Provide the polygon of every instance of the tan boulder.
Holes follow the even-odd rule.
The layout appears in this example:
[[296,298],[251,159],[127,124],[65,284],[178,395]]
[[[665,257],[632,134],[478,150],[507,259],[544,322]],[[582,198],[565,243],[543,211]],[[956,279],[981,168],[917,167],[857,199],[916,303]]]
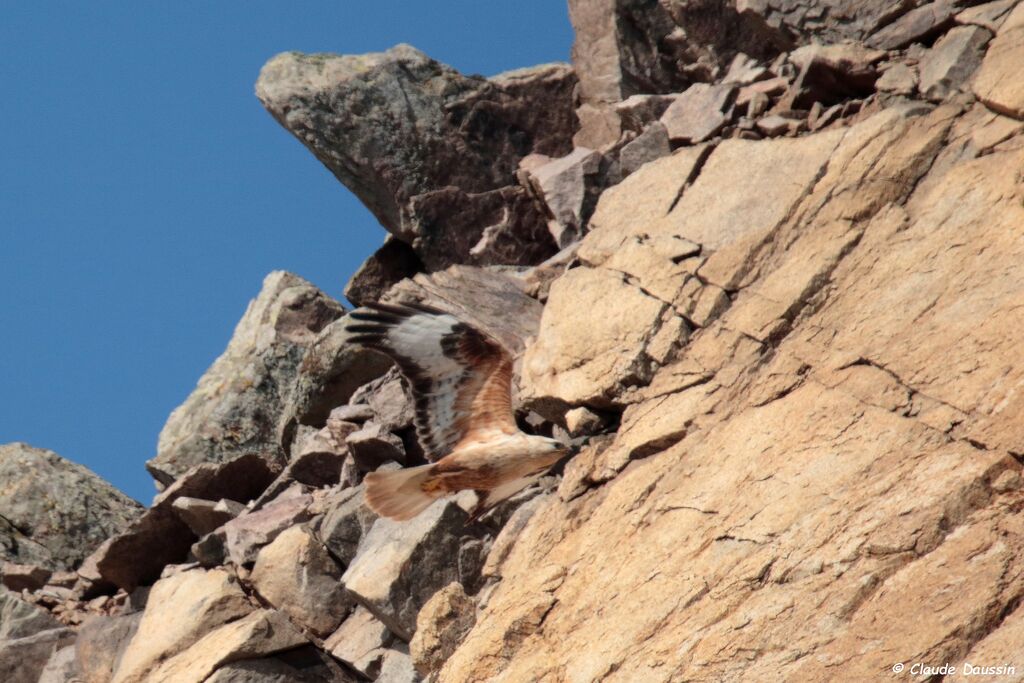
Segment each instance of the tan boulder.
[[1021,64],[1024,64],[1024,6],[1018,6],[1004,22],[997,36],[990,44],[980,67],[974,77],[973,88],[975,94],[986,106],[999,113],[1019,119],[1024,119],[1024,82],[1020,77]]
[[298,623],[308,628],[317,635],[326,636],[336,628],[350,609],[352,603],[346,596],[340,581],[341,571],[322,544],[303,526],[294,526],[282,532],[275,540],[260,551],[250,578],[255,589],[265,600]]
[[141,622],[123,654],[113,678],[113,683],[131,683],[150,680],[151,672],[165,660],[188,648],[221,625],[249,614],[253,609],[239,585],[224,569],[205,570],[198,569],[179,573],[159,581],[152,587]]
[[474,600],[467,596],[461,584],[454,582],[440,590],[424,605],[419,614],[417,630],[409,644],[410,654],[415,668],[421,675],[427,675],[440,669],[457,647],[474,622],[476,605]]
[[220,666],[233,661],[255,658],[290,649],[308,642],[290,623],[286,617],[272,610],[258,610],[238,620],[224,625],[208,634],[186,650],[167,660],[145,680],[151,683],[202,683]]
[[548,304],[545,308],[537,341],[527,350],[523,363],[524,400],[544,400],[550,396],[567,403],[608,404],[614,394],[628,383],[648,379],[650,369],[643,352],[667,305],[630,284],[623,274],[603,269],[577,268],[569,271],[552,285]]
[[382,660],[394,638],[383,623],[376,619],[371,612],[359,605],[332,635],[325,640],[324,647],[333,656],[366,677],[375,678],[379,673]]

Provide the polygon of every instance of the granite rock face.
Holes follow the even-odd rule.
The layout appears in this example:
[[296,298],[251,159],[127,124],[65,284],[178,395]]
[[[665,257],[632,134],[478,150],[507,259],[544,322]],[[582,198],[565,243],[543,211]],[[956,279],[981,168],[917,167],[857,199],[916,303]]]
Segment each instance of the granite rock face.
[[[501,566],[501,580],[477,614],[474,626],[439,673],[440,680],[514,680],[572,675],[584,680],[834,680],[840,661],[846,678],[864,680],[886,676],[893,662],[942,661],[960,666],[989,658],[1021,667],[1020,655],[1009,650],[1018,626],[1023,534],[1014,511],[1022,501],[1018,383],[1024,370],[1014,353],[1023,281],[1017,268],[1023,212],[1021,178],[1001,171],[1024,163],[1020,121],[954,103],[937,107],[895,106],[833,133],[750,143],[767,160],[778,144],[808,145],[783,175],[807,179],[782,193],[760,180],[750,155],[722,142],[684,188],[675,208],[660,202],[656,177],[635,186],[630,207],[600,207],[580,255],[598,273],[623,254],[631,233],[647,245],[664,235],[701,245],[696,273],[705,287],[716,283],[730,294],[717,314],[693,329],[667,362],[618,398],[625,409],[618,432],[606,449],[579,454],[583,492],[549,497],[528,520]],[[665,219],[700,198],[705,180],[718,188],[720,207],[726,197],[756,196],[767,210],[762,221],[727,221],[712,229],[717,213],[690,209]],[[559,298],[605,300],[575,268],[556,281],[534,349],[566,343],[566,335],[546,320]],[[604,297],[634,281],[651,294],[686,278],[657,279],[665,266],[610,272]],[[552,398],[593,401],[606,395],[607,373],[597,373],[570,396],[558,381],[577,368],[555,371]],[[577,331],[604,325],[607,311],[594,305],[571,305]],[[659,216],[637,220],[637,204],[661,207]],[[633,180],[671,167],[653,162],[628,178]],[[732,172],[742,173],[743,184],[723,181]]]
[[75,464],[50,451],[19,443],[0,445],[0,544],[0,558],[19,563],[37,564],[52,569],[70,569],[76,567],[95,548],[110,536],[124,529],[142,513],[142,507],[83,466]]

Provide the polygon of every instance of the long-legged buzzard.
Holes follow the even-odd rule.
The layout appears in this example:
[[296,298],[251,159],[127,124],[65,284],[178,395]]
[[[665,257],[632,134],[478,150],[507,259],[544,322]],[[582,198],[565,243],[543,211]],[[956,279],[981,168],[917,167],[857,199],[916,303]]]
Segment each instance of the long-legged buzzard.
[[431,464],[398,470],[369,473],[365,479],[367,504],[376,512],[391,519],[406,520],[415,516],[440,497],[465,489],[476,490],[479,500],[473,518],[537,480],[566,453],[567,447],[555,439],[523,433],[516,424],[511,403],[512,357],[496,340],[445,312],[419,304],[372,304],[349,315],[355,322],[347,326],[352,341],[392,357],[404,378],[416,409],[414,420],[417,437]]

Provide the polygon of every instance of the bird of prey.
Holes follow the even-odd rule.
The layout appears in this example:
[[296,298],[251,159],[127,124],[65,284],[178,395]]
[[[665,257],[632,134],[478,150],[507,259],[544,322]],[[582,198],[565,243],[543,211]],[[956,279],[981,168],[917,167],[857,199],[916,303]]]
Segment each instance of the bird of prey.
[[391,357],[401,372],[415,408],[414,421],[417,437],[431,464],[397,470],[370,472],[365,478],[367,504],[378,514],[397,520],[410,520],[441,496],[469,488],[478,493],[478,504],[471,514],[471,520],[537,480],[568,451],[566,446],[555,439],[523,433],[516,424],[511,402],[512,357],[499,342],[448,313],[418,303],[388,304],[374,303],[349,314],[355,322],[347,325],[351,341]]

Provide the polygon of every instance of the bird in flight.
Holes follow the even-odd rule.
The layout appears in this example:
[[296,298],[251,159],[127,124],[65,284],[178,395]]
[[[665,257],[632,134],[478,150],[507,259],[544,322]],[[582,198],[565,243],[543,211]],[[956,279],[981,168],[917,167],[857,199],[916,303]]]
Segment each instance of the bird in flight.
[[365,496],[369,507],[379,514],[397,520],[410,520],[439,498],[464,489],[476,490],[478,502],[471,514],[472,520],[538,479],[569,450],[566,445],[554,439],[522,432],[515,422],[511,398],[513,359],[506,349],[493,338],[444,311],[416,303],[391,304],[374,303],[352,312],[347,327],[352,342],[392,357],[401,372],[415,408],[414,421],[417,437],[431,464],[397,470],[370,472],[365,478]]

